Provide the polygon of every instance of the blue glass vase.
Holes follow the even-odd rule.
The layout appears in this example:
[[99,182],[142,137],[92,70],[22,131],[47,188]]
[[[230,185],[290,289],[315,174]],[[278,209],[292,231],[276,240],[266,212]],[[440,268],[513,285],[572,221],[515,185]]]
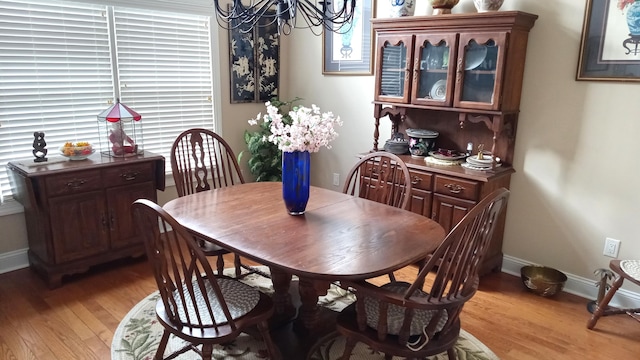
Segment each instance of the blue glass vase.
[[630,35],[635,36],[640,35],[640,1],[636,1],[627,7],[626,12],[627,10],[626,18],[627,16],[627,24],[629,28]]
[[283,152],[282,157],[282,186],[284,203],[290,215],[300,215],[304,214],[309,197],[310,183],[310,153],[307,151],[302,152],[298,151],[292,152]]

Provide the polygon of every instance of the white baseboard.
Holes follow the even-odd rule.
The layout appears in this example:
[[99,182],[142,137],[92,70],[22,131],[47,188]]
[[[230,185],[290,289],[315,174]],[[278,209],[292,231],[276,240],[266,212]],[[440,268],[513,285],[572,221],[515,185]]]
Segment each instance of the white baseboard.
[[[591,300],[596,300],[598,290],[596,278],[589,279],[566,273],[568,279],[564,287],[563,291]],[[610,303],[610,306],[628,308],[640,308],[640,293],[633,292],[622,288],[618,290]],[[530,263],[521,259],[505,255],[503,261],[502,272],[520,277],[520,268],[527,265],[541,265]]]
[[29,266],[27,253],[28,249],[22,249],[4,253],[0,253],[0,274],[28,267]]
[[[567,274],[568,279],[563,290],[564,291],[584,298],[593,300],[597,298],[598,289],[596,285],[596,279],[589,279],[576,276],[571,274]],[[28,267],[29,266],[27,254],[28,249],[23,249],[0,254],[0,274]],[[633,292],[625,289],[619,289],[609,305],[619,307],[633,307],[640,308],[640,293]],[[527,262],[521,259],[505,255],[503,261],[502,271],[509,274],[520,277],[520,268],[527,265],[538,265]]]

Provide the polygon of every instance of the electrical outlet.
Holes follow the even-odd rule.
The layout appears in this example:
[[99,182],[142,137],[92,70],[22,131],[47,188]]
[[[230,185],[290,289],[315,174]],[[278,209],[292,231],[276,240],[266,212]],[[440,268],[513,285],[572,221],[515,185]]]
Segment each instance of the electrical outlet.
[[333,186],[339,186],[339,173],[333,173]]
[[603,254],[604,255],[609,257],[616,258],[618,257],[619,250],[621,242],[622,241],[610,238],[606,238],[605,243]]

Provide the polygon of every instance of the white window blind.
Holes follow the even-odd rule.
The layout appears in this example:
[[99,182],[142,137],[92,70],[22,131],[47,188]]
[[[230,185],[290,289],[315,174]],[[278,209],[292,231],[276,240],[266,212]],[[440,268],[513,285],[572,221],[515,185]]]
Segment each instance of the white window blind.
[[213,128],[213,107],[212,98],[213,86],[210,44],[211,42],[208,18],[196,16],[131,9],[115,8],[115,20],[117,56],[121,101],[142,115],[144,149],[163,154],[168,158],[173,141],[180,132],[191,127]]
[[168,158],[172,141],[183,130],[192,127],[202,127],[214,130],[213,87],[210,17],[193,14],[117,7],[67,1],[41,0],[0,0],[0,190],[0,201],[11,196],[6,167],[7,161],[32,158],[33,132],[44,131],[49,157],[57,156],[58,147],[66,141],[89,141],[99,146],[97,115],[116,98],[142,115],[143,150],[162,154]]
[[0,181],[3,192],[1,198],[11,195],[5,164],[10,160],[32,158],[32,147],[35,131],[44,131],[49,157],[57,155],[57,148],[65,141],[85,140],[97,143],[98,135],[96,116],[99,110],[107,106],[106,101],[114,96],[109,38],[105,7],[87,4],[65,3],[44,0],[26,2],[0,1]]

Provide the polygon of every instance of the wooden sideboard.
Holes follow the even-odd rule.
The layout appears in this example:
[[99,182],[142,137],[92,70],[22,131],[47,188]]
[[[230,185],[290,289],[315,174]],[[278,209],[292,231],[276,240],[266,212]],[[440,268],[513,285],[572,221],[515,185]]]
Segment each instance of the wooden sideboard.
[[[475,152],[482,145],[501,161],[498,165],[495,161],[489,171],[468,170],[458,165],[436,165],[408,155],[400,155],[410,168],[413,189],[410,210],[438,221],[448,232],[478,201],[499,187],[509,188],[511,175],[515,172],[512,167],[528,37],[538,15],[515,11],[419,16],[372,20],[376,50],[375,71],[373,151],[381,150],[387,138],[380,139],[380,120],[387,117],[391,122],[391,139],[397,132],[407,138],[406,129],[424,129],[437,131],[436,148],[466,152],[468,143],[472,143]],[[500,270],[502,263],[502,242],[505,218],[502,214],[484,262],[481,267],[481,273]]]
[[156,190],[165,190],[165,161],[163,156],[146,152],[141,155],[125,158],[108,157],[97,153],[84,160],[33,164],[32,160],[9,162],[7,166],[14,196],[24,207],[29,246],[28,255],[30,267],[43,276],[50,288],[61,286],[62,276],[87,271],[91,266],[126,257],[136,257],[144,255],[144,245],[139,235],[130,209],[132,201],[141,198],[157,201]]

